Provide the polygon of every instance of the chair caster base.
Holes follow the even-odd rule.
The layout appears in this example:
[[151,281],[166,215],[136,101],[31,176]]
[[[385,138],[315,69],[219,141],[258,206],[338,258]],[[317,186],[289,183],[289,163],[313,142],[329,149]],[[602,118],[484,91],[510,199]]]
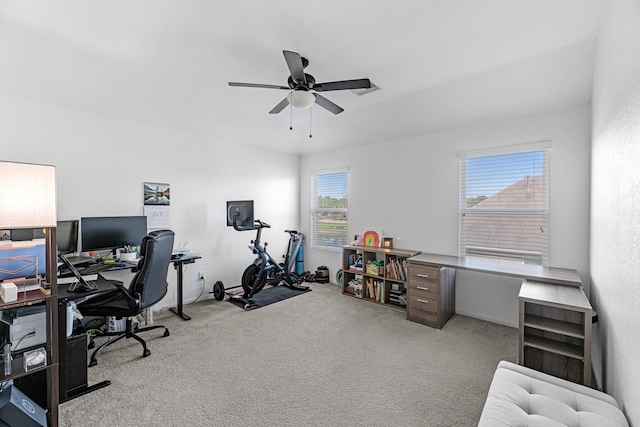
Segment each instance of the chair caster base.
[[143,357],[147,357],[151,355],[151,351],[148,349],[144,349],[143,353]]
[[166,337],[170,336],[169,330],[168,329],[164,332],[163,336]]

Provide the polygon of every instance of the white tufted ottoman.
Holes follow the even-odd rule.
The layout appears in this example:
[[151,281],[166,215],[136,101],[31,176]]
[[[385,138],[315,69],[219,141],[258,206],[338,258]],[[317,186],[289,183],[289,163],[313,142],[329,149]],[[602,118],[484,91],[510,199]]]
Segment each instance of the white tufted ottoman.
[[616,427],[629,425],[624,415],[618,406],[614,398],[602,392],[502,360],[496,369],[481,416],[479,427],[526,426],[530,427],[547,426]]

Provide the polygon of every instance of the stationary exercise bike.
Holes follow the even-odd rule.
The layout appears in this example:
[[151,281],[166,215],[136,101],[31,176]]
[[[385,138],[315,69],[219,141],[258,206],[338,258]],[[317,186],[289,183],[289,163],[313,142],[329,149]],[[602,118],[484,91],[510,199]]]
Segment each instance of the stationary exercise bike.
[[[262,229],[272,227],[259,219],[254,220],[254,225],[250,227],[239,227],[237,217],[234,217],[233,224],[234,229],[238,231],[256,231],[256,236],[249,248],[256,256],[255,260],[243,271],[241,285],[244,292],[242,298],[246,300],[245,309],[250,309],[256,307],[252,297],[261,291],[266,284],[274,286],[284,285],[294,290],[307,291],[308,286],[301,286],[304,278],[293,272],[297,254],[304,238],[303,234],[295,230],[285,230],[290,236],[287,252],[284,256],[284,263],[278,263],[267,251],[268,243],[261,244],[261,237]],[[219,300],[224,299],[225,292],[233,288],[224,289],[222,282],[215,282],[213,291],[214,297]]]

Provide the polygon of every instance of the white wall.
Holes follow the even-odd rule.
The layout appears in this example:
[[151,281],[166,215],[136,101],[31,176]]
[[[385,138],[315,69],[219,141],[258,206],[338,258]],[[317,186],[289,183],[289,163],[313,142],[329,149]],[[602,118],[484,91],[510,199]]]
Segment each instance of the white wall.
[[[196,135],[41,103],[22,98],[0,95],[0,160],[54,164],[57,170],[58,219],[77,219],[83,216],[143,215],[143,182],[161,182],[171,184],[171,227],[176,233],[176,247],[188,242],[187,247],[202,254],[203,258],[185,269],[184,298],[187,303],[199,296],[202,288],[197,279],[197,271],[206,271],[206,287],[204,297],[208,297],[214,282],[221,279],[226,286],[238,286],[243,269],[254,259],[247,247],[253,237],[251,232],[238,232],[226,226],[226,200],[255,200],[256,216],[272,224],[273,228],[264,233],[263,238],[271,243],[274,254],[286,251],[287,236],[283,229],[298,227],[299,185],[298,181],[299,161],[298,156],[277,154],[226,142],[209,140]],[[175,270],[169,269],[170,290],[160,306],[175,305]]]
[[[590,107],[586,105],[567,110],[513,120],[450,130],[360,147],[303,156],[301,164],[301,228],[309,233],[310,203],[310,171],[343,166],[349,167],[349,235],[357,234],[369,227],[381,227],[386,235],[395,238],[393,246],[427,252],[457,255],[458,241],[458,152],[462,151],[545,140],[553,140],[550,162],[550,266],[578,269],[588,290],[589,177]],[[521,281],[492,275],[458,272],[456,283],[456,312],[513,326],[517,325],[517,296]],[[329,265],[332,279],[341,262],[339,253],[308,249],[305,254],[305,268],[310,271],[321,265]]]
[[640,183],[638,170],[640,163],[640,43],[640,1],[612,0],[606,3],[606,11],[597,50],[593,97],[592,189],[591,198],[591,262],[592,302],[598,311],[599,319],[594,331],[601,358],[604,389],[615,397],[622,406],[632,424],[640,425],[640,312],[638,308],[640,300],[640,277],[638,273],[640,262]]

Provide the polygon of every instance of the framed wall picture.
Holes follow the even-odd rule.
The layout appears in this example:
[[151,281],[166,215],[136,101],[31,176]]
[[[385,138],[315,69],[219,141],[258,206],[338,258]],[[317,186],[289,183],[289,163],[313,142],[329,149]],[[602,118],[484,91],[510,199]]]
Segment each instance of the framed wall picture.
[[166,183],[158,183],[144,182],[144,205],[157,205],[170,206],[170,185]]

